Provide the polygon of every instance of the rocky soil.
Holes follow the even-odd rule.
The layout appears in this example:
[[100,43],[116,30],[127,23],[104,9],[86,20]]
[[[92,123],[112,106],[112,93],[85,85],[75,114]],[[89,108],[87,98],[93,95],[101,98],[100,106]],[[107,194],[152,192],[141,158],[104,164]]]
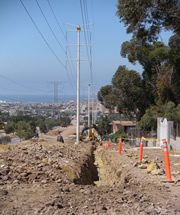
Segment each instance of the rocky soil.
[[[180,214],[180,203],[179,199],[180,195],[180,157],[170,156],[171,168],[173,183],[165,183],[166,179],[163,155],[163,150],[144,150],[143,155],[143,164],[138,162],[138,152],[127,144],[123,144],[122,154],[118,155],[118,145],[111,143],[111,148],[105,149],[105,146],[99,146],[95,149],[90,142],[77,145],[67,139],[64,144],[55,142],[56,136],[50,140],[43,140],[43,139],[25,142],[9,149],[0,151],[0,214],[5,215],[57,215],[61,214],[82,215],[102,215],[106,214],[111,215],[127,214],[142,215],[150,214],[154,215],[159,214]],[[150,163],[153,167],[147,173]]]

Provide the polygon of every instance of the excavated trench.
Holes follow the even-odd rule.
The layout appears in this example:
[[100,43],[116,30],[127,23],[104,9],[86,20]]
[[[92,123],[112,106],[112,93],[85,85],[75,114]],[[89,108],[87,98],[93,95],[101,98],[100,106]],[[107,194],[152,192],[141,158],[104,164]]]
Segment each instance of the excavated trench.
[[99,175],[98,168],[95,162],[95,157],[94,150],[95,150],[93,146],[91,149],[91,152],[81,167],[80,177],[79,177],[76,179],[74,179],[74,183],[76,184],[87,185],[96,185],[96,182],[99,181]]
[[104,150],[101,146],[96,149],[92,146],[91,152],[83,164],[81,168],[81,171],[78,178],[74,180],[74,183],[84,185],[106,186],[109,186],[124,185],[130,182],[133,177],[129,171],[127,173],[127,169],[124,169],[123,164],[124,166],[123,162],[118,163],[118,165],[114,163],[114,160],[113,153],[111,153],[107,150]]
[[96,149],[92,146],[91,151],[85,160],[82,166],[81,165],[81,170],[78,178],[74,179],[74,184],[89,185],[101,186],[103,185],[110,186],[114,185],[116,181],[118,181],[122,178],[121,182],[125,182],[130,180],[126,178],[131,178],[128,176],[126,177],[126,172],[123,172],[123,175],[122,173],[122,169],[120,165],[117,171],[116,168],[112,162],[110,153],[104,150],[103,148],[99,147]]

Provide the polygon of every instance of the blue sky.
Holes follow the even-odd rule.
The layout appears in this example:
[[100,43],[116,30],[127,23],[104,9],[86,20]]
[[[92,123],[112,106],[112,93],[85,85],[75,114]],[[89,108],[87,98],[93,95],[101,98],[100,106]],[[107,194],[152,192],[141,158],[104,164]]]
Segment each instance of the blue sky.
[[[45,94],[53,92],[53,82],[59,82],[59,93],[64,96],[76,93],[76,70],[77,66],[75,61],[68,63],[68,74],[65,68],[67,57],[65,53],[67,42],[70,44],[77,44],[77,32],[67,32],[67,41],[65,36],[67,30],[75,30],[75,27],[63,24],[70,23],[77,25],[83,25],[80,2],[87,2],[88,14],[88,23],[95,23],[86,29],[91,31],[92,59],[92,74],[89,61],[81,61],[81,95],[87,95],[87,84],[93,80],[93,87],[95,94],[103,86],[111,83],[111,79],[119,65],[126,65],[129,69],[133,69],[141,73],[142,69],[140,65],[132,65],[125,59],[120,56],[120,49],[123,42],[131,39],[131,35],[127,35],[125,25],[119,22],[119,18],[115,15],[117,0],[65,0],[49,0],[60,26],[60,29],[48,4],[48,0],[37,0],[58,41],[54,37],[45,20],[38,6],[36,0],[22,0],[23,3],[43,36],[50,46],[50,50],[29,17],[23,6],[19,0],[0,0],[0,26],[1,30],[0,37],[0,95],[21,94]],[[73,46],[69,46],[70,58],[77,59],[77,47]],[[86,47],[82,45],[81,50],[81,59],[88,59]],[[170,33],[161,33],[161,39],[167,44]],[[85,41],[84,32],[81,32],[81,43],[86,45],[87,37]],[[53,51],[60,61],[54,56],[51,50]]]

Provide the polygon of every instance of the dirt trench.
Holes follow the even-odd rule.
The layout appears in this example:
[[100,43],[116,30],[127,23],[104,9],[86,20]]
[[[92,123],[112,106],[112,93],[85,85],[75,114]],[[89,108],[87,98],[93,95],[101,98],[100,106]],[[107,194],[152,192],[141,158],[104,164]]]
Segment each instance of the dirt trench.
[[101,186],[106,186],[111,187],[117,185],[118,185],[119,182],[123,183],[127,183],[128,181],[128,173],[127,171],[123,171],[124,166],[121,165],[123,164],[119,164],[118,168],[112,163],[111,152],[108,151],[99,146],[100,147],[94,148],[93,146],[90,150],[90,152],[82,164],[80,168],[80,171],[77,177],[73,180],[75,184],[84,185],[93,185],[98,187]]
[[106,149],[99,145],[95,151],[90,143],[83,143],[76,145],[73,143],[57,144],[57,142],[45,142],[33,143],[31,142],[0,153],[0,214],[5,215],[25,215],[57,215],[61,214],[66,215],[122,215],[149,215],[159,215],[180,214],[179,210],[180,206],[178,199],[179,188],[178,184],[168,185],[161,184],[158,178],[149,176],[145,170],[134,167],[135,160],[128,157],[126,150],[122,150],[122,154],[120,157],[117,151],[116,145],[112,145],[110,149]]
[[116,152],[105,150],[100,146],[96,148],[92,147],[91,149],[91,153],[89,153],[85,160],[80,169],[79,177],[74,179],[74,183],[76,184],[85,185],[94,185],[98,187],[101,186],[105,186],[109,187],[116,186],[128,183],[131,177],[129,172],[129,168],[128,166],[128,171],[123,167],[127,166],[125,164],[120,162],[116,165],[114,161],[113,153]]
[[[162,183],[161,180],[167,177],[165,175],[161,177],[151,175],[147,173],[146,169],[140,169],[135,167],[134,165],[137,161],[130,159],[125,152],[120,156],[117,150],[117,146],[110,149],[106,149],[100,146],[93,152],[94,160],[94,164],[97,168],[98,180],[94,181],[95,185],[99,188],[105,188],[105,193],[107,189],[114,191],[118,191],[124,203],[120,206],[127,207],[127,211],[123,214],[173,214],[180,214],[180,205],[178,199],[178,194],[180,190],[179,184],[167,183]],[[138,154],[137,152],[135,157],[137,158]],[[126,152],[126,150],[123,151]]]
[[95,158],[94,149],[93,146],[90,150],[90,154],[89,155],[83,164],[82,164],[79,177],[74,179],[74,183],[76,184],[87,185],[96,185],[96,181],[99,181],[98,170],[98,169],[95,163]]

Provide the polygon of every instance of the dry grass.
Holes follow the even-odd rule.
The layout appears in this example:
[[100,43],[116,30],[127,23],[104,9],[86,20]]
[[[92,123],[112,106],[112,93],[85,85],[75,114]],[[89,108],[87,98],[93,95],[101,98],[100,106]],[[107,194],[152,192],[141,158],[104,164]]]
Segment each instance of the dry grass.
[[0,144],[0,150],[5,150],[9,148],[14,147],[14,145],[8,145]]

